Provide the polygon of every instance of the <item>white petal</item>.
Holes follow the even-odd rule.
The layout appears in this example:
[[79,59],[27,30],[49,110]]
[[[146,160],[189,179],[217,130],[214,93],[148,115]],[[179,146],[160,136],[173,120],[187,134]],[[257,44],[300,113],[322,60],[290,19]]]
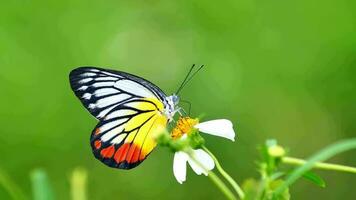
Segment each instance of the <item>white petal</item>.
[[210,155],[201,149],[196,149],[198,150],[193,150],[193,155],[194,159],[200,163],[206,169],[204,169],[193,160],[190,158],[188,158],[188,162],[192,168],[195,173],[199,175],[203,174],[207,176],[208,175],[208,171],[206,170],[210,170],[209,171],[213,169],[215,165],[213,160]]
[[209,134],[226,138],[231,140],[234,141],[235,133],[233,129],[233,126],[231,121],[224,119],[220,119],[216,120],[212,120],[200,123],[194,126],[196,128],[200,131],[205,133]]
[[188,159],[188,155],[186,153],[182,152],[177,152],[174,154],[173,167],[173,172],[175,177],[177,181],[181,184],[186,180],[186,163]]

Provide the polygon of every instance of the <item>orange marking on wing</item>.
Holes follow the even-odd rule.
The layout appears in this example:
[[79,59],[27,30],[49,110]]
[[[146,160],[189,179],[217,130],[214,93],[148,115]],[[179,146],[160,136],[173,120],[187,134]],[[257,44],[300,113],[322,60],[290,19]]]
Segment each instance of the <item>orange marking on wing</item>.
[[115,151],[115,147],[112,145],[108,147],[101,150],[101,154],[103,158],[111,158],[113,155]]
[[96,140],[94,143],[95,148],[98,149],[101,147],[101,141],[100,140]]
[[133,144],[132,144],[128,152],[128,154],[126,158],[126,161],[129,163],[133,163],[138,161],[138,160],[140,149],[137,145]]
[[127,152],[128,152],[130,145],[129,143],[126,143],[122,145],[116,152],[114,156],[115,161],[118,163],[119,163],[125,160]]
[[100,128],[96,128],[94,134],[94,135],[98,135],[100,132]]
[[133,162],[137,162],[139,159],[140,151],[141,153],[141,148],[136,148],[133,156]]
[[142,151],[138,153],[141,153],[138,155],[140,155],[139,159],[140,161],[144,160],[147,154],[148,153],[146,153]]

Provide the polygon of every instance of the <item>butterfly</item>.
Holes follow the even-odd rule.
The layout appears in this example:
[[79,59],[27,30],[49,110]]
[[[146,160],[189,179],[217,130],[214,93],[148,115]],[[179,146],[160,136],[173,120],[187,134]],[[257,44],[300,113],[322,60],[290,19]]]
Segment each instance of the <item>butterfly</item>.
[[168,96],[156,85],[145,79],[125,72],[95,67],[80,67],[71,71],[69,77],[71,88],[83,105],[99,122],[91,133],[90,143],[94,156],[103,163],[110,167],[122,169],[131,169],[141,164],[157,145],[154,136],[162,132],[173,119],[177,112],[181,114],[182,109],[178,106],[179,100],[178,93],[203,65],[191,76],[190,75],[195,65],[193,65],[176,93]]

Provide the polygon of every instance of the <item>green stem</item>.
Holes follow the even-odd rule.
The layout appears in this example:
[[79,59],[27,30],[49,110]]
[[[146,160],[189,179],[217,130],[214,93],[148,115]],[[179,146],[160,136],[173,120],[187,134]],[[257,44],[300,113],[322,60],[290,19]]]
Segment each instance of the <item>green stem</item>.
[[23,192],[22,191],[10,178],[5,172],[0,169],[0,186],[3,186],[6,191],[8,192],[10,197],[14,200],[25,200],[27,199]]
[[232,200],[236,200],[235,196],[233,194],[230,190],[220,178],[213,172],[208,170],[204,167],[202,163],[199,162],[193,155],[191,150],[185,150],[185,151],[194,162],[205,171],[208,172],[208,176],[211,181],[217,186],[226,197],[227,199]]
[[310,157],[305,164],[302,165],[297,168],[287,177],[283,183],[275,189],[274,194],[274,199],[275,199],[292,184],[306,172],[314,167],[315,163],[322,162],[328,159],[333,156],[338,154],[352,149],[356,149],[356,138],[351,138],[353,139],[348,139],[340,141],[325,148],[321,150],[317,153]]
[[[346,172],[352,173],[356,173],[356,168],[342,165],[319,162],[316,162],[313,166],[313,168],[319,169],[330,170]],[[283,157],[282,160],[282,162],[286,164],[297,165],[303,165],[307,162],[306,160],[290,157]]]
[[87,194],[86,190],[87,186],[87,177],[88,179],[87,171],[84,169],[79,167],[75,169],[74,169],[70,180],[71,188],[71,194],[72,200],[87,200]]
[[218,170],[221,174],[232,186],[238,195],[240,199],[244,199],[245,195],[242,189],[241,188],[235,181],[222,167],[217,159],[213,154],[213,153],[208,150],[205,146],[201,147],[212,157],[215,163]]
[[232,200],[236,200],[235,196],[233,194],[228,188],[222,181],[214,172],[210,171],[208,172],[208,176],[212,182],[214,182],[217,187],[224,193],[227,198],[227,199]]

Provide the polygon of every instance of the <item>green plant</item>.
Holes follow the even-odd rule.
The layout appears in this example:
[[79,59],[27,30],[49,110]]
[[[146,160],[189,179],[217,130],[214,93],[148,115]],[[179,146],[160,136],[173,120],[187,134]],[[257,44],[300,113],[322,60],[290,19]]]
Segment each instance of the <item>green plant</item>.
[[[324,161],[340,153],[356,148],[356,138],[347,139],[328,146],[324,148],[305,160],[288,156],[285,148],[279,145],[276,140],[267,140],[259,149],[261,154],[261,158],[258,163],[258,167],[260,174],[260,178],[256,179],[250,178],[244,181],[241,188],[237,183],[222,167],[218,160],[207,148],[197,129],[193,129],[186,140],[174,140],[166,133],[159,135],[157,139],[161,145],[169,147],[173,152],[183,151],[190,157],[194,163],[204,170],[211,181],[220,189],[227,199],[258,200],[289,200],[291,195],[289,189],[296,181],[302,178],[310,181],[320,187],[326,187],[326,181],[316,174],[314,170],[329,170],[352,173],[356,173],[356,168],[337,164],[324,163]],[[56,200],[54,191],[46,172],[41,169],[35,169],[30,174],[32,189],[32,195],[34,200]],[[70,191],[72,200],[87,200],[87,171],[79,166],[72,171],[70,179]],[[8,193],[11,198],[15,200],[25,200],[30,199],[11,179],[3,170],[0,170],[0,184]],[[192,146],[201,148],[211,156],[220,175],[213,172],[212,169],[207,169],[204,163],[200,162],[194,154]],[[286,170],[281,166],[286,165],[294,167],[292,170]]]

